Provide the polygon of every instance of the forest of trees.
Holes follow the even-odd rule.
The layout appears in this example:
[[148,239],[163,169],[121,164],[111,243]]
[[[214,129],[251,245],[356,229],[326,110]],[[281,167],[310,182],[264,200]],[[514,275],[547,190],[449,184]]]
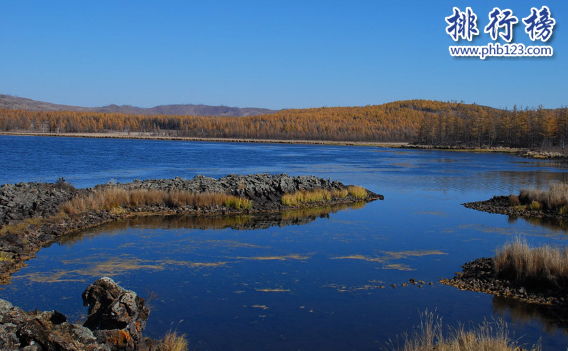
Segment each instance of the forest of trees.
[[21,110],[0,109],[0,131],[19,131],[57,133],[92,133],[121,132],[183,137],[306,140],[390,142],[408,142],[417,144],[470,147],[495,146],[529,147],[563,146],[568,136],[568,108],[562,108],[553,110],[541,108],[503,110],[472,104],[423,100],[411,100],[363,107],[331,107],[282,110],[274,114],[244,117],[211,117],[156,115],[151,116],[105,113],[59,111],[55,112],[36,112]]

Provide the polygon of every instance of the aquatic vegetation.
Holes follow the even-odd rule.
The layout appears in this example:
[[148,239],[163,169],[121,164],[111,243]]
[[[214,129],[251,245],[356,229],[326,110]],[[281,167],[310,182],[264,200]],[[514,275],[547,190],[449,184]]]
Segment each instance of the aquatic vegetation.
[[330,259],[346,259],[361,260],[369,262],[375,262],[384,264],[378,269],[389,269],[405,271],[410,271],[415,270],[407,264],[399,263],[391,263],[392,260],[406,259],[410,257],[418,257],[432,255],[446,255],[448,254],[438,250],[416,250],[414,251],[402,251],[398,252],[394,251],[381,251],[385,256],[376,256],[374,257],[357,254],[350,255],[344,256],[333,257]]
[[546,245],[530,248],[525,240],[518,238],[514,241],[506,244],[498,250],[494,259],[495,272],[498,277],[502,277],[530,284],[536,284],[553,287],[564,287],[568,286],[568,248],[557,248]]
[[280,256],[267,256],[245,257],[236,257],[239,259],[253,260],[262,261],[276,261],[297,260],[306,260],[310,258],[309,256],[297,254],[288,254],[290,255]]
[[[485,321],[477,326],[472,328],[466,329],[464,325],[460,324],[457,328],[448,328],[448,332],[444,333],[444,327],[442,322],[442,318],[427,310],[420,314],[420,324],[410,333],[406,333],[402,335],[402,346],[398,346],[400,341],[398,337],[396,347],[391,339],[390,344],[390,349],[394,351],[429,351],[431,350],[442,351],[514,351],[521,350],[517,341],[512,339],[509,332],[507,323],[500,318],[491,322]],[[540,347],[537,345],[526,350],[535,351],[539,351]]]
[[265,288],[261,289],[257,288],[256,291],[261,292],[288,292],[292,291],[290,289],[274,288]]

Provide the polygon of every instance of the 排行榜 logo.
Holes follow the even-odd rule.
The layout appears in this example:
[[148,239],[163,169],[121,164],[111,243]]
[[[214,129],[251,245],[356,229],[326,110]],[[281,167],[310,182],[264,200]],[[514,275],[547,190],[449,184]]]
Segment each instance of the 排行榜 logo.
[[552,37],[554,26],[556,22],[547,6],[543,6],[539,9],[533,7],[525,16],[517,17],[511,9],[501,9],[495,6],[487,15],[488,21],[484,27],[477,28],[478,15],[468,6],[464,12],[454,6],[452,15],[445,17],[447,23],[446,32],[455,41],[463,40],[472,41],[474,36],[480,35],[480,29],[483,28],[483,33],[488,34],[492,41],[504,40],[507,44],[492,43],[482,46],[449,46],[450,56],[474,56],[484,59],[489,56],[521,57],[526,56],[553,56],[553,50],[552,46],[528,46],[512,43],[514,34],[513,29],[515,25],[520,24],[524,25],[525,32],[532,42],[546,42]]

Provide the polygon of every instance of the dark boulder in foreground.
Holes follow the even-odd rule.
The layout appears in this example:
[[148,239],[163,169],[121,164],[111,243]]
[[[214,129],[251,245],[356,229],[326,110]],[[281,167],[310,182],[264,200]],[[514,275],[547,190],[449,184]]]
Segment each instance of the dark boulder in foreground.
[[123,288],[114,282],[111,278],[103,277],[98,280],[87,288],[82,295],[83,301],[89,308],[87,319],[83,325],[93,331],[99,343],[104,343],[112,340],[112,349],[120,350],[125,348],[130,349],[136,349],[143,341],[143,337],[142,333],[145,328],[150,311],[145,305],[145,301],[134,292]]
[[118,285],[110,278],[105,277],[98,280],[87,288],[83,294],[84,301],[89,307],[89,316],[84,326],[69,323],[64,315],[56,311],[41,312],[35,311],[27,313],[7,301],[0,299],[0,350],[20,350],[33,351],[47,350],[70,351],[81,350],[90,351],[100,350],[109,351],[146,349],[145,341],[142,335],[149,312],[148,308],[144,304],[144,300],[136,295],[133,291],[126,290]]

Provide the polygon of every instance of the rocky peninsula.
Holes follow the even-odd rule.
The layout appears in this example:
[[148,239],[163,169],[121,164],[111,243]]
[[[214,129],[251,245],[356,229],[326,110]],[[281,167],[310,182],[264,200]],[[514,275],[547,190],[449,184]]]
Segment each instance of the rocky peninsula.
[[[4,184],[0,188],[0,282],[8,284],[10,274],[16,271],[41,248],[49,246],[64,235],[100,225],[104,223],[135,217],[159,214],[170,215],[220,216],[243,213],[273,213],[289,210],[326,205],[343,204],[383,199],[383,196],[359,187],[347,186],[340,182],[311,176],[299,176],[260,174],[247,175],[231,175],[217,179],[199,175],[188,180],[182,178],[136,181],[122,184],[106,184],[84,189],[77,189],[61,179],[54,183],[32,183]],[[294,199],[286,201],[291,195]]]
[[[340,182],[311,176],[255,174],[250,175],[231,175],[218,179],[200,175],[188,180],[182,178],[135,181],[122,184],[102,184],[91,188],[77,189],[62,178],[54,183],[31,183],[5,184],[0,187],[0,283],[7,284],[10,280],[10,275],[18,270],[39,250],[82,230],[111,222],[131,221],[142,216],[179,216],[212,219],[238,214],[264,214],[264,222],[256,225],[271,225],[273,220],[294,223],[301,219],[291,216],[266,220],[285,211],[306,211],[311,217],[332,211],[335,206],[382,200],[383,196],[360,187],[347,186]],[[149,311],[143,300],[133,292],[122,288],[109,278],[101,278],[85,290],[82,301],[89,307],[88,319],[81,325],[68,323],[66,317],[57,311],[41,312],[25,312],[0,298],[0,348],[8,350],[159,350],[156,341],[144,338],[142,334]],[[327,211],[316,211],[323,206]]]

